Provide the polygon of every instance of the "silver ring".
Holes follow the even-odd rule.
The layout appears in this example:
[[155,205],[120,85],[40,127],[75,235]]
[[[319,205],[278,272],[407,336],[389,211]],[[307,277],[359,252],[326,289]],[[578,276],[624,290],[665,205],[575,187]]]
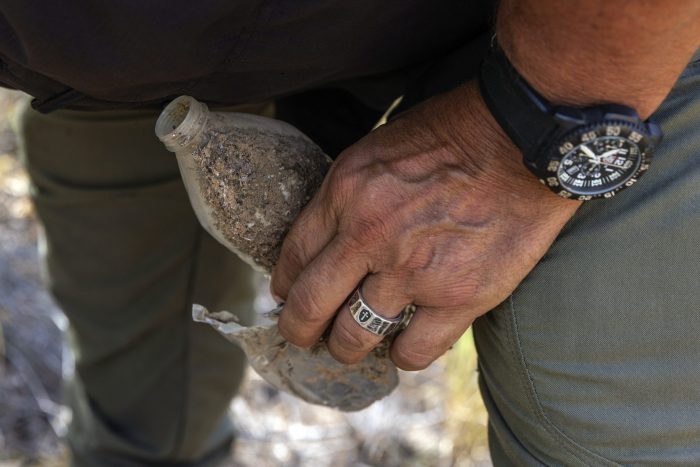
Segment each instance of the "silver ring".
[[385,336],[391,334],[403,319],[404,314],[403,310],[396,318],[386,318],[380,315],[376,312],[367,304],[362,295],[360,285],[355,290],[350,297],[348,303],[351,314],[356,322],[363,328],[379,336]]

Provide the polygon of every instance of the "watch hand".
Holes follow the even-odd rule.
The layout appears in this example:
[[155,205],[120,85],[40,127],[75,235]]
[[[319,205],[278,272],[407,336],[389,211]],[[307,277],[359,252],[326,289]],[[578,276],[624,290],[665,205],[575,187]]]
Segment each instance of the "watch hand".
[[600,165],[612,167],[619,169],[623,168],[623,167],[616,164],[601,161],[600,159],[595,159],[597,160],[591,160],[590,163],[593,164],[593,167]]
[[596,159],[598,159],[594,152],[584,145],[580,146],[581,151],[583,151],[584,155],[591,158]]
[[604,152],[604,153],[596,157],[599,158],[603,158],[620,153],[622,153],[621,152],[626,154],[627,150],[623,148],[617,148],[612,150]]
[[598,164],[606,166],[614,167],[619,169],[623,168],[623,167],[616,164],[609,163],[598,160],[597,163]]

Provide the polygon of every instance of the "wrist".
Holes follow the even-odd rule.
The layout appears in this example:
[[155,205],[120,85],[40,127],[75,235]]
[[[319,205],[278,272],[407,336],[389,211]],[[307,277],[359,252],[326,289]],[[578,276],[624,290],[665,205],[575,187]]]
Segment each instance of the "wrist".
[[460,164],[468,168],[481,183],[490,191],[505,191],[508,195],[532,203],[543,203],[549,210],[558,205],[568,210],[577,208],[581,202],[560,197],[543,185],[524,165],[522,152],[518,149],[496,121],[484,101],[475,81],[470,82],[440,97],[446,107],[439,114],[445,117],[436,119],[433,131],[439,133],[444,141],[449,141],[460,158]]
[[691,1],[665,2],[661,1],[630,3],[605,0],[594,0],[584,3],[559,0],[540,1],[522,0],[503,0],[499,7],[496,30],[501,47],[516,70],[537,91],[552,104],[585,107],[609,103],[619,104],[635,109],[642,120],[646,120],[664,99],[699,44],[697,23],[700,19],[700,3]]

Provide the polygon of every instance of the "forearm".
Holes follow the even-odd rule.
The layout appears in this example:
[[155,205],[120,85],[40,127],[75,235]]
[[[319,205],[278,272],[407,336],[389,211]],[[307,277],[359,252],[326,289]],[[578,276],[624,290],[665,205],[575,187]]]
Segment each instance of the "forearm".
[[[665,2],[660,0],[625,2],[616,0],[576,2],[568,0],[503,0],[498,11],[496,31],[500,45],[514,66],[530,85],[552,103],[579,106],[591,106],[608,103],[622,104],[635,109],[644,120],[659,106],[700,44],[700,1]],[[473,82],[453,92],[448,101],[453,108],[436,121],[436,131],[446,130],[445,140],[456,142],[468,165],[482,169],[484,179],[508,174],[509,183],[504,186],[518,196],[537,196],[570,212],[573,201],[563,199],[544,186],[524,166],[521,153],[496,122],[478,93],[471,92]]]
[[579,105],[606,103],[619,103],[635,108],[642,118],[647,118],[660,104],[700,43],[700,2],[693,0],[671,2],[663,0],[641,1],[607,0],[589,0],[582,2],[571,0],[503,0],[498,11],[496,30],[499,42],[514,66],[525,79],[546,98],[555,103]]

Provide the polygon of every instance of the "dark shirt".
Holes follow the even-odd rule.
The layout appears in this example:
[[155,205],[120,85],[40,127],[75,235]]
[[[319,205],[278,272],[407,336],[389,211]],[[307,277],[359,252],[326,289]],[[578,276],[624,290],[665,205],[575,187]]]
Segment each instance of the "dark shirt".
[[261,101],[310,89],[358,80],[391,82],[403,87],[405,78],[427,63],[461,46],[486,28],[487,2],[448,0],[316,0],[205,0],[201,1],[87,0],[4,0],[0,6],[0,84],[28,92],[44,110],[61,107],[97,109],[157,105],[177,95],[188,94],[206,102],[227,105]]

